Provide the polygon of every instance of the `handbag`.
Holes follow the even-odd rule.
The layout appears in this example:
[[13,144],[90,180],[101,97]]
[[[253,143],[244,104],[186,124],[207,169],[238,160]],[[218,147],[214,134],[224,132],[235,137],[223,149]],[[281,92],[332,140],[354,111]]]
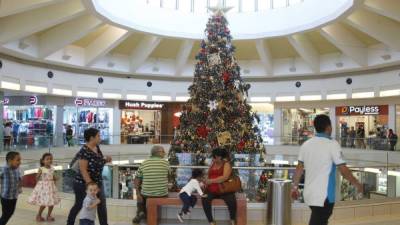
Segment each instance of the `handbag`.
[[233,175],[226,181],[220,184],[219,185],[220,192],[221,194],[234,193],[241,191],[242,187],[240,178],[238,176],[234,175]]
[[239,176],[235,175],[232,174],[229,179],[219,185],[219,190],[221,194],[234,193],[238,192],[242,190],[242,184]]

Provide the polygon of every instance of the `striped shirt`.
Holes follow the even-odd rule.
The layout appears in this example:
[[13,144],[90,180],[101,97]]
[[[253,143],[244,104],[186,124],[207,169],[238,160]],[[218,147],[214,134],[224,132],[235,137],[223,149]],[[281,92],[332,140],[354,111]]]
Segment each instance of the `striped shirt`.
[[0,190],[1,198],[12,200],[17,199],[19,194],[21,193],[21,175],[19,169],[14,169],[8,166],[6,166],[2,168],[0,175],[0,181],[1,185]]
[[163,159],[159,157],[150,157],[150,159],[144,161],[139,168],[137,172],[137,177],[142,180],[142,187],[141,194],[145,196],[157,197],[168,196],[168,178],[169,170],[170,166],[168,161]]

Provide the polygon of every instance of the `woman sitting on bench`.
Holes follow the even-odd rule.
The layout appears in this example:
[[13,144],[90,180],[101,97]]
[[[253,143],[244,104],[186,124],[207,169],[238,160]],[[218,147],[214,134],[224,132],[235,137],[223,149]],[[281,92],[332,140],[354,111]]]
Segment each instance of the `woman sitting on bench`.
[[204,211],[208,220],[211,225],[216,225],[212,213],[212,200],[217,199],[223,199],[228,208],[230,216],[231,224],[234,225],[236,224],[236,216],[237,206],[235,193],[231,193],[223,194],[220,193],[219,184],[227,181],[230,177],[232,172],[232,168],[229,162],[228,157],[228,153],[226,149],[218,148],[214,149],[212,153],[213,161],[209,169],[208,175],[208,179],[206,181],[207,187],[207,191],[208,197],[202,199],[202,203]]

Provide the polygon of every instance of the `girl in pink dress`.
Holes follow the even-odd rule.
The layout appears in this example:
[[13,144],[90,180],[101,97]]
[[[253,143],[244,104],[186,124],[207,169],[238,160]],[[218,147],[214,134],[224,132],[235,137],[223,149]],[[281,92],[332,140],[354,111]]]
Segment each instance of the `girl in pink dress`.
[[40,161],[41,166],[39,169],[37,176],[37,183],[28,201],[30,204],[39,206],[39,210],[36,219],[38,222],[42,222],[46,220],[42,217],[42,214],[45,208],[48,207],[48,214],[46,219],[47,221],[51,222],[55,219],[51,216],[54,206],[60,202],[60,199],[57,193],[57,189],[55,184],[56,178],[54,175],[54,168],[52,167],[53,157],[51,153],[44,153]]

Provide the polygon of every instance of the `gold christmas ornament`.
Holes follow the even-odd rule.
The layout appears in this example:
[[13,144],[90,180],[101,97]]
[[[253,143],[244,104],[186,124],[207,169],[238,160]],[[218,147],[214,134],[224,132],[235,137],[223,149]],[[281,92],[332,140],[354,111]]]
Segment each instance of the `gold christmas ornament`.
[[229,131],[224,131],[226,132],[219,133],[217,137],[219,145],[225,145],[230,143],[231,141],[231,135]]

